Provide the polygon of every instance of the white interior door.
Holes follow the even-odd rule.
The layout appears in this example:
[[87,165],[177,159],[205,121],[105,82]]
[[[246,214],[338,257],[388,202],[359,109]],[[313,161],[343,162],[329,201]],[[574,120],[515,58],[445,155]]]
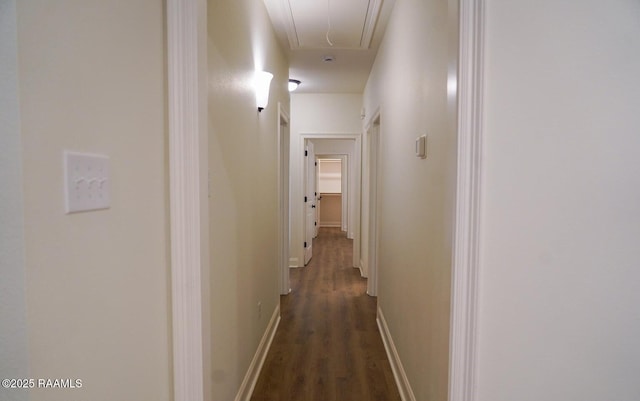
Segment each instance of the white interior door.
[[307,141],[305,149],[306,190],[305,191],[305,208],[306,214],[305,223],[304,264],[307,265],[312,256],[313,240],[315,235],[316,217],[316,160],[313,143],[309,141]]

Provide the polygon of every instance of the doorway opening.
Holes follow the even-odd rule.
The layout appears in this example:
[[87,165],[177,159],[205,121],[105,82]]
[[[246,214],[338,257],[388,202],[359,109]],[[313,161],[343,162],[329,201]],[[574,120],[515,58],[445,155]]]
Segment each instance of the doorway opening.
[[317,227],[318,223],[317,208],[318,197],[317,188],[317,161],[314,149],[314,143],[311,141],[305,141],[304,163],[305,167],[305,184],[304,209],[305,213],[304,222],[305,222],[304,229],[304,265],[306,266],[312,258],[313,250],[313,240],[317,235]]
[[304,200],[302,212],[298,221],[295,215],[292,225],[299,221],[301,228],[302,238],[298,239],[292,237],[292,243],[300,241],[302,252],[297,253],[296,248],[292,248],[292,254],[295,258],[298,254],[306,266],[313,254],[313,240],[319,227],[318,204],[317,164],[318,159],[341,159],[341,187],[342,204],[340,224],[342,230],[346,232],[346,237],[353,240],[352,266],[360,268],[360,206],[361,134],[301,134],[301,140],[303,161],[300,167],[304,170],[299,184],[295,182],[291,185],[300,185]]
[[290,203],[289,194],[289,164],[290,142],[289,117],[280,103],[278,103],[279,122],[278,127],[278,203],[279,207],[278,226],[278,264],[280,272],[280,293],[284,295],[288,294],[291,290],[290,284],[289,267],[290,222],[289,207]]
[[343,232],[347,232],[348,208],[348,193],[347,189],[348,179],[346,172],[348,164],[348,155],[317,155],[318,165],[317,177],[318,189],[318,227],[339,227]]

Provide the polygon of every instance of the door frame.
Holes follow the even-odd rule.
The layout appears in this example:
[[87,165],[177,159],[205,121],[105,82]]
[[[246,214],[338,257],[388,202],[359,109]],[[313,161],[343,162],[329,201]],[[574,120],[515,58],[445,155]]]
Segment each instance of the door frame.
[[[353,228],[353,267],[359,267],[360,257],[360,209],[361,189],[359,183],[361,182],[362,138],[362,133],[335,133],[331,134],[325,133],[300,133],[299,154],[304,154],[306,140],[331,139],[354,140],[354,158],[353,162],[354,174],[354,181],[349,183],[353,186],[354,194],[352,201],[353,207],[353,225],[349,225]],[[304,236],[306,222],[303,215],[302,224],[302,232]],[[304,179],[299,184],[304,189]]]
[[210,384],[205,385],[204,378],[210,376],[210,358],[204,358],[203,354],[210,355],[207,324],[209,303],[207,299],[209,254],[208,218],[207,53],[207,0],[166,0],[167,70],[167,101],[169,164],[169,216],[170,220],[172,331],[173,358],[173,397],[175,401],[203,401],[206,393],[210,399]]
[[349,223],[350,219],[349,207],[349,203],[351,200],[349,196],[349,188],[350,183],[349,176],[349,167],[351,162],[348,154],[344,155],[340,155],[341,163],[341,190],[343,198],[341,208],[342,206],[341,230],[347,232],[347,237],[351,227]]
[[377,296],[378,292],[378,244],[379,232],[378,209],[380,194],[380,169],[381,117],[380,111],[378,108],[374,113],[370,121],[365,130],[367,134],[367,147],[366,152],[367,168],[367,172],[366,176],[368,181],[366,184],[368,205],[368,216],[366,216],[368,229],[367,254],[367,262],[366,275],[368,279],[367,284],[367,294],[370,296]]
[[[278,200],[279,208],[278,231],[279,246],[278,265],[280,268],[280,294],[285,295],[291,292],[289,269],[289,237],[290,233],[289,228],[290,221],[289,216],[289,208],[290,200],[289,191],[290,153],[289,149],[290,145],[290,119],[288,113],[280,102],[278,102],[278,124],[277,131],[278,155],[277,159],[278,167]],[[283,127],[287,127],[285,133]]]
[[458,113],[457,140],[457,178],[454,237],[452,255],[452,272],[449,371],[449,382],[448,401],[475,401],[477,396],[477,341],[478,287],[481,228],[480,214],[482,189],[482,155],[484,76],[485,0],[459,0],[458,5],[459,37],[459,55],[456,84]]
[[[166,0],[169,161],[169,180],[171,249],[173,353],[173,384],[175,401],[200,401],[204,399],[203,376],[210,377],[205,371],[209,363],[203,359],[201,268],[208,265],[209,240],[206,236],[206,225],[200,226],[200,222],[206,212],[202,206],[203,188],[207,188],[206,117],[207,113],[206,84],[207,62],[207,37],[206,0]],[[485,8],[483,0],[459,0],[459,59],[457,88],[458,96],[458,169],[452,278],[449,394],[448,401],[474,401],[476,386],[477,297],[479,257],[482,136],[482,116]],[[360,188],[356,192],[358,197],[354,238],[354,258],[360,254]],[[359,133],[356,138],[356,153],[361,153],[361,141]],[[328,139],[345,139],[345,135],[323,135]],[[356,163],[357,177],[360,177],[360,164]]]
[[[310,213],[314,214],[313,218],[314,224],[318,221],[317,207],[313,205],[316,201],[317,197],[317,159],[313,150],[309,155],[310,148],[314,148],[314,143],[306,139],[303,139],[304,152],[303,181],[304,204],[303,209],[303,237],[304,251],[302,260],[303,266],[307,266],[312,257],[313,251],[313,241],[316,236],[315,227],[308,227]],[[312,180],[314,194],[312,195],[309,187]],[[313,173],[313,180],[310,179]],[[313,167],[311,164],[312,160],[313,158]],[[316,209],[311,211],[312,207]],[[306,258],[309,253],[309,259]]]

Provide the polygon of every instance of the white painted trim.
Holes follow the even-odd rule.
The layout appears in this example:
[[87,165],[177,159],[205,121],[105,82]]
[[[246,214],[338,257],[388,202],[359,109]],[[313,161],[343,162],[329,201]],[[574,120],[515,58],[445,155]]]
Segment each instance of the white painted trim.
[[269,323],[265,331],[243,380],[235,399],[235,401],[249,401],[252,395],[263,365],[271,345],[280,321],[280,307],[279,304],[275,308]]
[[327,223],[322,223],[319,225],[320,227],[337,228],[341,228],[341,222],[329,222]]
[[456,221],[454,236],[452,282],[449,389],[449,401],[474,401],[476,397],[476,377],[477,299],[479,259],[481,181],[483,86],[484,0],[461,0],[459,4],[460,45],[458,81],[458,147]]
[[[373,114],[366,127],[368,144],[367,155],[368,170],[367,174],[368,182],[366,188],[368,192],[368,219],[367,270],[367,294],[371,296],[377,296],[378,284],[378,257],[379,235],[379,197],[380,191],[379,180],[379,176],[381,169],[381,146],[380,148],[382,134],[380,109],[378,107]],[[373,164],[370,152],[372,144],[375,146],[375,157]],[[375,183],[375,192],[372,197],[372,191],[371,187],[372,175]]]
[[293,14],[290,5],[289,1],[279,1],[281,11],[281,15],[285,24],[286,33],[290,48],[295,49],[301,48],[295,27],[295,23],[293,19]]
[[299,259],[296,257],[290,257],[289,260],[289,268],[296,268],[300,267],[299,264]]
[[[290,221],[289,217],[290,201],[290,190],[289,186],[290,168],[290,117],[281,102],[278,102],[278,128],[277,126],[278,144],[277,166],[278,176],[278,202],[279,206],[278,219],[278,264],[280,271],[280,294],[285,295],[290,292],[289,257],[289,237]],[[288,135],[284,139],[283,126],[285,124]],[[287,141],[285,148],[286,152],[282,153],[283,147],[283,140]]]
[[379,14],[381,9],[382,1],[380,0],[369,0],[369,8],[366,16],[365,23],[363,29],[363,34],[361,38],[360,48],[365,49],[369,49],[373,37],[376,24],[378,20]]
[[382,339],[391,367],[395,379],[402,401],[416,401],[415,397],[396,348],[391,335],[383,313],[380,307],[378,307],[376,320],[381,334]]
[[366,267],[364,262],[361,258],[358,267],[359,268],[361,277],[366,278],[367,278],[367,276],[364,272],[366,269]]
[[203,62],[206,70],[206,55],[202,55],[202,39],[206,37],[206,26],[200,16],[206,13],[206,2],[199,0],[167,0],[168,110],[169,140],[169,171],[172,295],[173,352],[173,384],[175,401],[200,401],[204,400],[201,271],[202,266],[201,231],[201,141],[203,129],[206,135],[206,119],[202,115],[206,110],[206,97],[201,95],[207,86],[203,84]]
[[350,181],[349,169],[351,168],[350,164],[354,161],[349,159],[349,155],[340,155],[341,163],[341,176],[342,180],[341,185],[341,191],[343,195],[341,207],[342,212],[341,230],[347,233],[347,238],[353,239],[353,225],[351,224],[351,218],[350,213],[354,212],[350,209],[350,205],[353,205],[353,200],[350,198],[354,195],[349,190],[351,184]]

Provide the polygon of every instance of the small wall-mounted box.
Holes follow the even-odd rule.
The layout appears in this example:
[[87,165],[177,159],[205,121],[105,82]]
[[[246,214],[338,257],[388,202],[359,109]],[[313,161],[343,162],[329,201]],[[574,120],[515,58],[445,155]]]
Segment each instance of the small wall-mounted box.
[[110,207],[110,190],[109,159],[107,156],[64,151],[64,158],[65,180],[65,199],[66,213],[70,213],[93,210],[106,209]]
[[418,157],[424,159],[426,158],[427,146],[426,141],[427,143],[427,139],[426,135],[424,135],[417,138],[416,137],[415,147],[415,151],[416,157]]

